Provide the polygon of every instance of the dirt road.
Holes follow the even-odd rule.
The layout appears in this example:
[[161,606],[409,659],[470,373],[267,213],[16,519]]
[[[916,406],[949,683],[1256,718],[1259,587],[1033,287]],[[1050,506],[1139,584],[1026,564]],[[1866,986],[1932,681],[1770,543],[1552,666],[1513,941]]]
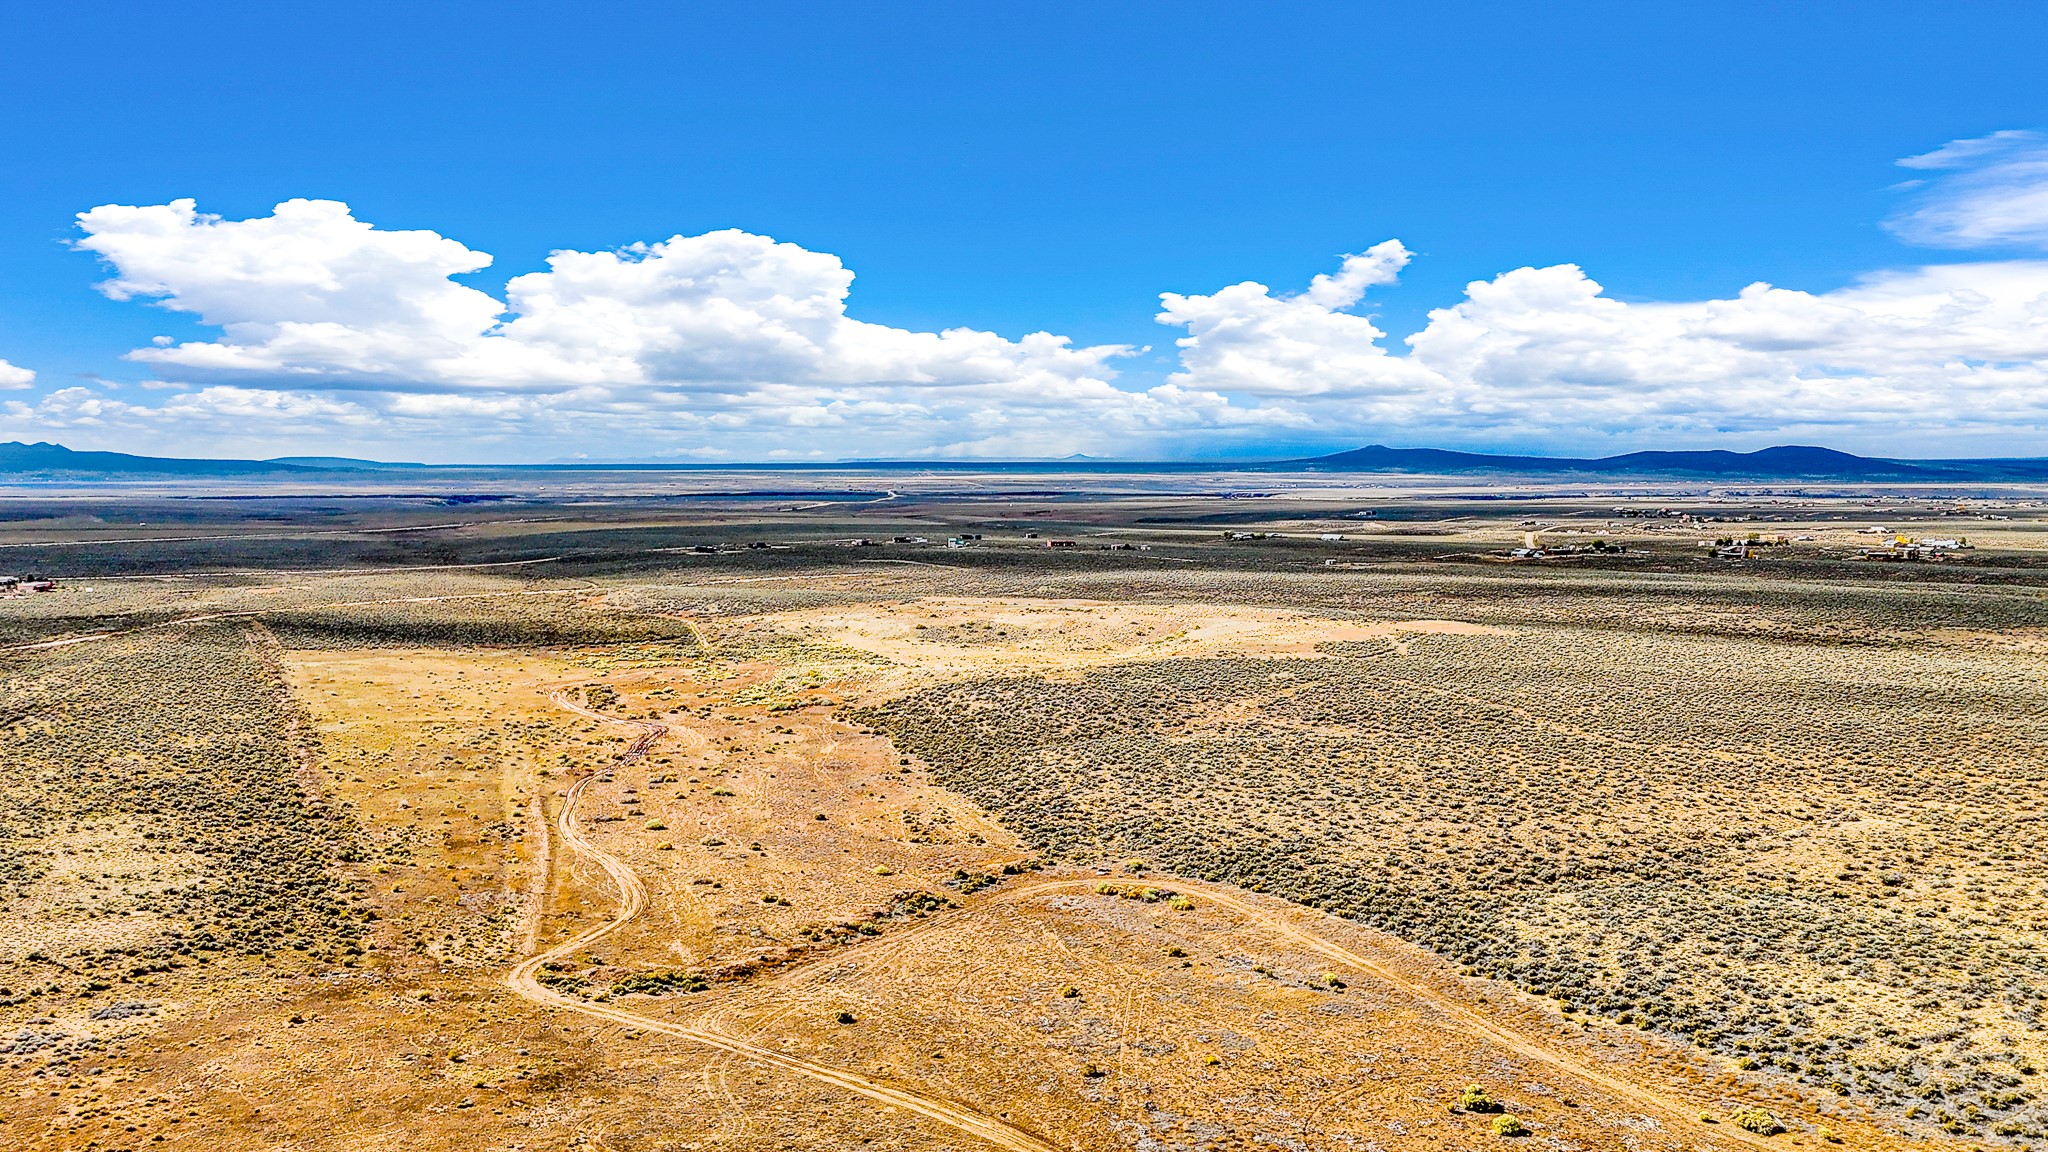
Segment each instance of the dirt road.
[[[619,892],[619,905],[610,920],[517,964],[506,976],[510,988],[531,1001],[646,1031],[683,1039],[841,1088],[883,1104],[923,1116],[1013,1152],[1060,1152],[1057,1146],[1025,1130],[962,1105],[798,1058],[705,1028],[681,1025],[562,995],[539,982],[541,968],[612,933],[639,916],[646,904],[646,889],[626,863],[594,846],[581,832],[575,818],[577,805],[594,776],[583,776],[570,787],[556,820],[557,841],[573,854],[597,864]],[[1394,987],[1437,1010],[1463,1030],[1642,1108],[1668,1127],[1703,1143],[1773,1147],[1773,1142],[1730,1126],[1701,1126],[1696,1106],[1608,1073],[1585,1060],[1526,1037],[1442,995],[1428,985],[1398,973],[1307,929],[1301,921],[1321,914],[1274,912],[1245,900],[1233,890],[1179,878],[1175,887],[1207,900],[1332,961]],[[604,716],[557,689],[550,697],[558,706],[591,720],[633,729],[637,735],[617,763],[631,763],[669,732],[663,725]],[[0,652],[46,649],[108,639],[133,632],[267,614],[262,610],[200,614],[133,629],[0,648]],[[1099,881],[1087,876],[1013,887],[957,914],[1057,891],[1087,890]],[[584,593],[584,588],[355,601],[351,605],[433,602],[506,596]],[[701,735],[685,729],[682,737],[702,744]]]
[[[588,842],[574,819],[576,805],[593,776],[584,776],[568,791],[557,819],[558,840],[573,853],[597,863],[619,890],[621,900],[613,918],[517,965],[508,976],[509,985],[528,1000],[715,1048],[754,1062],[818,1080],[934,1120],[1013,1152],[1055,1152],[1056,1146],[1017,1127],[958,1105],[817,1063],[797,1058],[712,1030],[665,1022],[609,1005],[572,999],[542,985],[536,975],[546,963],[582,949],[631,921],[645,906],[645,888],[627,865]],[[1220,886],[1176,879],[1176,888],[1212,903],[1329,960],[1394,987],[1441,1012],[1457,1026],[1499,1046],[1642,1108],[1673,1131],[1681,1131],[1704,1144],[1775,1146],[1769,1140],[1730,1126],[1706,1127],[1699,1122],[1696,1107],[1612,1075],[1584,1061],[1520,1035],[1445,997],[1424,983],[1405,976],[1307,929],[1300,920],[1318,914],[1278,912],[1263,908]],[[561,707],[589,719],[636,729],[639,734],[619,762],[627,763],[643,754],[666,730],[662,725],[605,716],[558,690],[549,697]],[[1055,892],[1092,889],[1099,879],[1078,876],[1020,886],[999,894],[994,902],[1007,903]]]
[[[960,1105],[765,1048],[731,1036],[643,1016],[606,1004],[585,1002],[558,993],[539,982],[538,974],[547,963],[585,948],[630,922],[645,907],[646,889],[625,862],[589,843],[575,821],[576,804],[594,776],[583,776],[568,790],[556,822],[557,840],[572,853],[597,863],[620,892],[620,903],[612,918],[516,965],[507,976],[508,986],[530,1001],[719,1049],[750,1061],[836,1086],[894,1108],[920,1115],[1011,1152],[1064,1152],[1057,1146],[1010,1124]],[[607,717],[556,693],[550,698],[579,715],[641,730],[621,763],[640,756],[665,730],[662,726]]]

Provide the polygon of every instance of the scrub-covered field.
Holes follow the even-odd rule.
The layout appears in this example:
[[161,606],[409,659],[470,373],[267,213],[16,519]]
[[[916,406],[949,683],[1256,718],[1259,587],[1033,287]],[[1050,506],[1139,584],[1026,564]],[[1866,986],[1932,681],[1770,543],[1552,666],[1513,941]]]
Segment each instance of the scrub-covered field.
[[479,511],[416,498],[26,505],[0,539],[60,586],[0,603],[0,1144],[24,1148],[584,1148],[1437,1149],[1533,1139],[1562,1148],[1711,1148],[1770,1143],[2048,1147],[2041,1101],[2048,881],[2040,834],[2048,596],[2034,586],[2034,523],[2016,502],[1958,563],[1878,566],[1855,558],[1856,526],[1901,509],[1834,498],[1720,512],[1803,541],[1744,564],[1717,564],[1661,521],[1614,522],[1610,500],[1542,511],[1631,546],[1585,559],[1503,563],[1531,517],[1423,495],[1371,497],[1266,503],[1081,493],[1061,498],[899,492],[887,499],[511,501]]

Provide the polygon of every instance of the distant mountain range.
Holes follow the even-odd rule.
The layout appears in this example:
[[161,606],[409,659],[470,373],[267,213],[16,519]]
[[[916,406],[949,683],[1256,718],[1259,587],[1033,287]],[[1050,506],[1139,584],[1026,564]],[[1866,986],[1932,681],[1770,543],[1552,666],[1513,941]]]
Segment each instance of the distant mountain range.
[[69,476],[165,476],[220,477],[314,472],[319,470],[278,461],[259,461],[147,457],[114,452],[76,451],[54,443],[0,442],[0,475],[47,474]]
[[1530,475],[1661,476],[1761,479],[1897,480],[2048,479],[2048,459],[1900,460],[1865,457],[1818,446],[1777,446],[1746,453],[1717,450],[1687,451],[1642,451],[1601,458],[1572,458],[1482,454],[1436,449],[1400,449],[1377,445],[1289,463],[1311,470],[1445,475],[1477,473]]
[[0,442],[0,476],[46,475],[53,477],[227,477],[304,475],[336,472],[379,471],[427,468],[423,464],[391,463],[336,457],[289,457],[265,460],[166,458],[97,451],[76,451],[55,443]]
[[0,442],[0,478],[81,480],[125,478],[302,478],[397,471],[413,473],[535,471],[700,471],[738,468],[791,471],[831,470],[1045,472],[1071,471],[1078,467],[1109,472],[1293,471],[1436,475],[1470,475],[1611,478],[1644,477],[1763,480],[1944,482],[2048,480],[2048,458],[1933,460],[1901,460],[1865,457],[1818,446],[1778,446],[1745,453],[1720,450],[1634,452],[1600,459],[1487,454],[1428,448],[1394,448],[1376,445],[1310,458],[1259,463],[1139,462],[1100,460],[1079,456],[1047,461],[864,461],[833,464],[770,464],[674,465],[574,464],[479,466],[442,466],[330,457],[287,457],[269,460],[184,459],[72,450],[56,443]]

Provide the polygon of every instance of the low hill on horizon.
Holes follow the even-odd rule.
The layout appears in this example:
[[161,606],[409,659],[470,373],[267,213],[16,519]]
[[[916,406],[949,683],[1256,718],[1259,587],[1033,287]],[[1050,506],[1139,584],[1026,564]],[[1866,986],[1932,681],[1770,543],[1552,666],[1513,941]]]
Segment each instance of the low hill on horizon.
[[360,470],[402,470],[428,468],[432,466],[416,462],[390,462],[344,457],[314,456],[287,456],[267,459],[260,463],[284,465],[300,469],[353,471]]
[[[1981,474],[1966,462],[1904,461],[1866,457],[1824,447],[1804,445],[1775,446],[1745,453],[1722,450],[1684,450],[1640,451],[1602,458],[1551,457],[1476,453],[1430,448],[1395,448],[1373,444],[1362,448],[1290,462],[1322,469],[1371,472],[1638,475],[1676,475],[1761,478],[1882,479],[1958,479]],[[2048,461],[2042,461],[2043,472],[2048,474]]]
[[1442,475],[1641,477],[1870,481],[2048,480],[2048,458],[1901,460],[1861,456],[1821,446],[1783,445],[1747,452],[1720,450],[1649,450],[1597,458],[1494,454],[1432,448],[1394,448],[1379,444],[1308,458],[1268,461],[1121,461],[1072,456],[1057,460],[863,460],[828,463],[632,464],[442,465],[317,456],[249,460],[159,457],[101,451],[77,451],[56,443],[0,442],[0,476],[82,479],[129,477],[296,477],[402,471],[695,471],[733,469],[780,471],[878,470],[1029,471],[1095,466],[1114,472],[1301,471]]
[[57,443],[0,442],[0,475],[36,474],[86,476],[144,475],[198,477],[306,473],[323,470],[276,461],[152,457],[105,451],[76,451]]

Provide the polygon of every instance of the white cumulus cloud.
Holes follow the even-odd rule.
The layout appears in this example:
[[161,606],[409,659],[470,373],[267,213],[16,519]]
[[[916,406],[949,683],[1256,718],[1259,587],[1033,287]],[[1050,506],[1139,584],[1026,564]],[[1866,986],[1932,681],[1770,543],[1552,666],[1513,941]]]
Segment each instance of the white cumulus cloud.
[[279,204],[271,216],[234,222],[198,213],[193,200],[151,206],[105,205],[79,215],[80,248],[96,253],[118,273],[99,287],[113,299],[148,298],[224,329],[224,339],[145,349],[132,354],[135,359],[190,371],[320,377],[330,381],[414,378],[433,374],[437,365],[461,358],[480,335],[493,327],[504,307],[487,294],[453,282],[449,276],[483,269],[492,258],[429,231],[384,231],[354,219],[345,205],[331,201],[295,200]]
[[1185,327],[1190,334],[1179,339],[1181,369],[1169,381],[1182,387],[1253,397],[1302,398],[1342,394],[1356,398],[1375,396],[1392,400],[1429,389],[1435,378],[1407,360],[1390,355],[1380,343],[1385,333],[1368,317],[1347,312],[1370,286],[1390,283],[1411,257],[1400,241],[1386,241],[1361,256],[1346,257],[1337,275],[1318,275],[1301,295],[1277,296],[1265,285],[1247,281],[1205,296],[1163,293],[1159,323]]
[[221,329],[218,340],[163,341],[128,354],[174,382],[240,387],[253,396],[344,396],[398,436],[436,425],[472,447],[525,441],[512,454],[599,447],[609,456],[682,450],[834,456],[931,451],[995,455],[1112,449],[1136,434],[1212,419],[1228,402],[1179,387],[1116,388],[1111,362],[1131,352],[1121,344],[1082,346],[1044,331],[1013,339],[965,327],[923,333],[855,320],[845,309],[854,278],[838,257],[733,229],[598,252],[554,252],[543,271],[509,279],[501,299],[452,279],[487,267],[493,258],[433,232],[389,232],[356,218],[342,202],[300,200],[253,219],[220,219],[187,200],[142,207],[109,204],[80,214],[81,246],[116,271],[99,289],[117,299],[148,299]]
[[215,385],[170,395],[159,405],[135,404],[90,388],[74,386],[55,390],[32,403],[15,400],[0,402],[0,437],[58,438],[74,447],[111,445],[173,455],[228,454],[259,458],[283,453],[287,444],[327,452],[341,435],[363,443],[384,440],[387,430],[380,414],[357,404],[321,395]]
[[[1159,322],[1181,330],[1174,369],[1153,387],[1118,383],[1127,345],[1082,346],[1043,331],[1015,338],[964,328],[922,332],[862,321],[847,312],[854,276],[835,256],[733,229],[594,252],[561,251],[493,293],[457,280],[490,267],[491,257],[430,230],[382,230],[335,201],[291,200],[251,220],[221,219],[183,199],[155,206],[105,206],[80,214],[80,244],[112,269],[103,292],[193,315],[220,335],[132,351],[171,393],[150,404],[78,387],[0,404],[0,431],[67,435],[134,448],[221,451],[228,445],[453,459],[534,459],[552,455],[831,458],[894,455],[1210,454],[1253,445],[1327,446],[1376,440],[1583,450],[1661,445],[1816,440],[1894,454],[1939,451],[2035,452],[2048,422],[2048,259],[1976,260],[1879,271],[1835,291],[1807,292],[1757,283],[1727,298],[1652,303],[1617,300],[1576,264],[1518,268],[1475,283],[1405,339],[1390,338],[1367,301],[1395,284],[1412,255],[1398,240],[1378,244],[1292,292],[1250,282],[1160,297]],[[1904,161],[1929,175],[1893,228],[1925,243],[2014,245],[2048,238],[2048,137],[2001,132]],[[24,389],[35,377],[0,361],[0,387]]]
[[[805,431],[831,454],[944,446],[1020,451],[1071,439],[1076,416],[1128,431],[1169,414],[1159,401],[1111,385],[1123,346],[1075,347],[1068,339],[1039,331],[1015,340],[973,329],[913,331],[856,320],[845,311],[853,274],[834,256],[732,229],[599,252],[556,251],[545,270],[511,278],[501,299],[450,279],[488,266],[491,258],[434,232],[379,230],[334,201],[290,200],[265,217],[236,221],[203,214],[190,199],[152,207],[105,206],[80,214],[81,247],[102,257],[117,274],[100,287],[116,299],[147,298],[221,328],[222,338],[143,348],[129,354],[171,379],[244,383],[279,391],[347,392],[394,419],[439,417],[452,423],[564,424],[690,437],[766,430]],[[832,433],[878,440],[824,444]]]
[[[1696,436],[1790,430],[1878,431],[1903,445],[1924,429],[1998,431],[2048,424],[2048,260],[1938,265],[1873,275],[1847,288],[1817,295],[1755,283],[1733,298],[1673,303],[1629,303],[1614,299],[1575,265],[1521,268],[1468,286],[1462,302],[1430,312],[1427,326],[1406,339],[1407,354],[1394,355],[1371,319],[1347,311],[1356,294],[1328,290],[1325,277],[1297,296],[1276,296],[1263,284],[1242,283],[1206,296],[1163,295],[1159,322],[1188,328],[1174,384],[1292,408],[1324,427],[1409,438],[1582,440],[1639,434]],[[1390,241],[1372,250],[1397,268],[1406,251]]]

